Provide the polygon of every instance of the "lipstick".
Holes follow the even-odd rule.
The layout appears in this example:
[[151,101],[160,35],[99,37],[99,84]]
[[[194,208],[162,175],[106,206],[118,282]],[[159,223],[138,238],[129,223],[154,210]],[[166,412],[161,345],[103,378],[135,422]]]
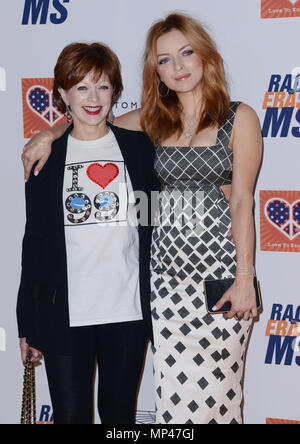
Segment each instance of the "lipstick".
[[96,115],[100,114],[100,113],[103,108],[102,106],[93,107],[91,106],[86,106],[88,107],[83,107],[83,108],[88,115],[94,115],[92,116]]

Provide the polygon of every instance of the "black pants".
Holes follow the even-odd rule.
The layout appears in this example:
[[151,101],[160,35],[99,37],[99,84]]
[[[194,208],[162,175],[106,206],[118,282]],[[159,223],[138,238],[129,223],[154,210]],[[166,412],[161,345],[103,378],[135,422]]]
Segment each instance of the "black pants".
[[57,355],[48,353],[44,354],[45,363],[53,409],[55,424],[93,424],[93,404],[95,364],[96,358],[98,362],[99,376],[98,399],[98,410],[102,424],[134,424],[137,393],[145,355],[146,335],[143,321],[130,322],[104,325],[99,326],[71,328],[71,349],[68,355]]

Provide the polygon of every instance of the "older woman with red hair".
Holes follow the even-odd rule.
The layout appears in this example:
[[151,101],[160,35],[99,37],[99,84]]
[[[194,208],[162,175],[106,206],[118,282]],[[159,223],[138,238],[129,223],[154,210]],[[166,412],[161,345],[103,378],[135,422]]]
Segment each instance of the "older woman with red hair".
[[[262,159],[262,139],[257,114],[246,104],[230,101],[222,59],[214,43],[203,27],[194,19],[181,14],[171,14],[165,19],[154,24],[148,34],[145,52],[142,103],[142,108],[116,119],[117,126],[146,132],[156,147],[155,168],[162,184],[157,225],[154,229],[152,242],[151,277],[152,295],[151,300],[154,337],[154,357],[157,422],[171,424],[242,424],[242,381],[246,349],[253,318],[257,317],[257,310],[254,284],[255,234],[253,211],[255,185]],[[219,311],[227,302],[231,302],[231,309],[226,317],[209,313],[205,305],[204,281],[222,279],[235,275],[235,281],[213,309],[213,313]],[[40,150],[37,139],[25,151],[24,165],[27,175],[34,161],[40,160],[37,170],[45,163],[50,149],[42,141]],[[46,139],[44,134],[38,140]]]
[[150,257],[151,223],[140,225],[134,192],[144,192],[150,198],[151,192],[159,187],[153,167],[154,148],[145,134],[117,128],[107,122],[112,106],[119,98],[123,88],[118,57],[106,46],[98,43],[89,44],[75,43],[66,47],[60,55],[55,68],[54,96],[58,105],[72,124],[52,146],[52,153],[45,167],[38,177],[31,176],[26,185],[26,205],[27,221],[23,245],[22,274],[17,307],[19,333],[23,362],[30,353],[34,362],[44,357],[54,415],[54,424],[91,424],[93,419],[93,392],[95,364],[97,359],[99,371],[98,409],[103,424],[134,424],[136,401],[147,339],[152,339],[150,304]]

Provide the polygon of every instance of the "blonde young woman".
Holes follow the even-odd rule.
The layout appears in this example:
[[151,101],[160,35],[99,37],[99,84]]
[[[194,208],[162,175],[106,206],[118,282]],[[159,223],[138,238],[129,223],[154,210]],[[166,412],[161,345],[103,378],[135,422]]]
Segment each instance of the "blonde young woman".
[[[152,295],[151,300],[154,337],[154,358],[157,423],[180,424],[242,424],[242,381],[245,351],[252,323],[257,314],[253,281],[255,253],[255,234],[253,213],[254,189],[262,157],[262,140],[258,119],[254,111],[246,104],[230,101],[225,78],[222,59],[209,35],[195,19],[179,14],[173,14],[153,25],[148,34],[145,53],[142,109],[117,118],[114,124],[130,129],[146,131],[156,147],[155,167],[162,184],[157,225],[153,230],[151,272]],[[219,279],[236,275],[235,282],[215,308],[216,312],[228,300],[233,307],[226,317],[208,314],[204,303],[203,284],[204,279]],[[49,139],[58,136],[59,128],[50,133],[42,134],[25,148],[24,156],[25,176],[37,160],[36,174],[45,163],[49,154]],[[229,236],[231,228],[234,241]]]

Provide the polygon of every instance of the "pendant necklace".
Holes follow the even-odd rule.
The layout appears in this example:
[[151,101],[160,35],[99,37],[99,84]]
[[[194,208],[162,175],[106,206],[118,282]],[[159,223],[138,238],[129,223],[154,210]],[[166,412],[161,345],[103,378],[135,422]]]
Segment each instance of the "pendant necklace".
[[196,124],[196,121],[194,121],[192,125],[189,125],[189,124],[183,116],[182,118],[186,129],[184,130],[183,135],[184,139],[191,139],[194,135],[194,128]]
[[192,138],[194,133],[192,129],[192,127],[187,128],[184,132],[183,135],[183,137],[186,139],[190,139]]

